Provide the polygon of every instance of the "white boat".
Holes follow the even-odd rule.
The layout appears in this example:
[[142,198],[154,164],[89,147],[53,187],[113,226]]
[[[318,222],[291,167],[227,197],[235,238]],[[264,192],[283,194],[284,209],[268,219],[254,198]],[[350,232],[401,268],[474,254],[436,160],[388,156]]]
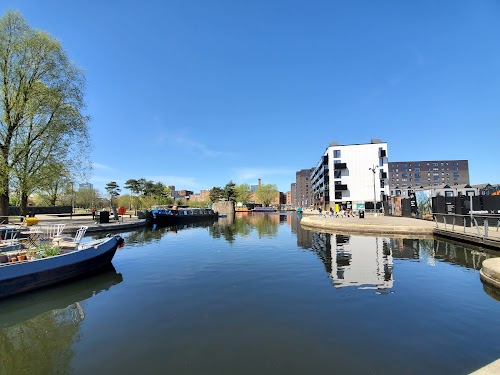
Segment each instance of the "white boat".
[[40,288],[73,278],[97,271],[110,264],[117,248],[124,246],[124,239],[118,235],[116,235],[78,245],[74,250],[66,251],[59,255],[44,258],[6,263],[0,264],[0,298],[6,297]]

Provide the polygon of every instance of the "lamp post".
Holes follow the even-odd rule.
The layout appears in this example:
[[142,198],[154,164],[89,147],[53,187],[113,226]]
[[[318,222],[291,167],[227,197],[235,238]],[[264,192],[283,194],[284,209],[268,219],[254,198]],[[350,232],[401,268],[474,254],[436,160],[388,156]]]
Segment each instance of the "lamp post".
[[375,179],[375,175],[376,171],[379,167],[378,165],[374,165],[368,170],[371,170],[373,173],[373,185],[374,203],[374,216],[377,216],[376,207],[376,190]]
[[70,220],[72,220],[73,213],[74,209],[74,183],[72,180],[71,185],[71,209]]

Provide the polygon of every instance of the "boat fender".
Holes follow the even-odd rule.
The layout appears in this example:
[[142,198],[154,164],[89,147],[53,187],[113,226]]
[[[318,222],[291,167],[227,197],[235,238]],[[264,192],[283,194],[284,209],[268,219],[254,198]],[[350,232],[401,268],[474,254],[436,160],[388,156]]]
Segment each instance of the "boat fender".
[[123,238],[121,237],[119,237],[117,241],[118,245],[118,248],[123,248],[125,246],[125,242]]

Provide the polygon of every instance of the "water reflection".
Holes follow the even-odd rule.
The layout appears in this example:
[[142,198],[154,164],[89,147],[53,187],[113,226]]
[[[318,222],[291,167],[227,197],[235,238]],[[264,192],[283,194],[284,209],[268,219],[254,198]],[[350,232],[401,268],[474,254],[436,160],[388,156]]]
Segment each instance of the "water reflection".
[[435,266],[436,261],[441,261],[450,263],[472,269],[479,270],[483,261],[493,256],[487,250],[470,246],[455,242],[442,240],[437,238],[429,239],[413,239],[391,238],[386,240],[395,258],[418,260]]
[[[323,264],[335,287],[355,286],[360,289],[367,288],[385,289],[393,287],[393,277],[394,259],[404,259],[417,260],[432,266],[439,262],[446,262],[472,269],[479,270],[483,261],[493,255],[486,250],[451,241],[434,238],[417,238],[413,239],[354,236],[340,234],[322,233],[305,230],[300,225],[300,220],[296,215],[290,217],[291,231],[297,235],[297,245],[304,249],[310,249],[316,253]],[[487,292],[490,296],[493,292]]]
[[317,253],[331,279],[333,280],[332,285],[338,288],[349,286],[354,286],[360,289],[387,289],[393,286],[392,274],[393,266],[393,258],[387,244],[386,240],[375,237],[368,237],[354,236],[313,232],[311,250]]
[[234,243],[236,236],[247,237],[256,229],[259,238],[268,237],[276,237],[280,223],[287,220],[284,216],[278,214],[258,213],[246,213],[248,214],[241,215],[229,216],[225,218],[220,218],[210,229],[210,233],[213,238],[223,238],[230,243]]
[[8,299],[0,302],[0,374],[25,374],[71,373],[70,363],[73,357],[72,344],[80,340],[80,324],[85,318],[85,312],[81,302],[109,289],[123,280],[121,275],[112,266],[103,272],[84,279],[75,280],[70,283],[52,287],[47,289],[24,294],[17,297]]

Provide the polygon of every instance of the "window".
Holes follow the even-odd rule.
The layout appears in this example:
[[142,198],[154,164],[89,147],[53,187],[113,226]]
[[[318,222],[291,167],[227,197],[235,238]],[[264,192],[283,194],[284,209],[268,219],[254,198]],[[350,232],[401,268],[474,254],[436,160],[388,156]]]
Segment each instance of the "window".
[[453,191],[445,191],[445,197],[453,197]]
[[385,186],[384,180],[380,180],[380,188],[384,188]]
[[434,162],[433,165],[434,167],[438,167],[439,165],[439,163]]
[[420,168],[415,168],[416,173],[417,172],[420,172]]
[[342,199],[342,192],[340,191],[336,191],[335,194],[335,199]]
[[339,150],[334,150],[333,152],[334,156],[332,157],[336,158],[340,158],[341,156],[341,151]]
[[419,167],[420,165],[420,163],[415,163],[414,165],[415,167]]
[[406,168],[402,168],[402,172],[407,172],[407,169]]
[[383,158],[379,158],[379,165],[381,168],[384,164],[384,159]]
[[334,178],[341,178],[342,171],[340,170],[335,170],[334,173]]

